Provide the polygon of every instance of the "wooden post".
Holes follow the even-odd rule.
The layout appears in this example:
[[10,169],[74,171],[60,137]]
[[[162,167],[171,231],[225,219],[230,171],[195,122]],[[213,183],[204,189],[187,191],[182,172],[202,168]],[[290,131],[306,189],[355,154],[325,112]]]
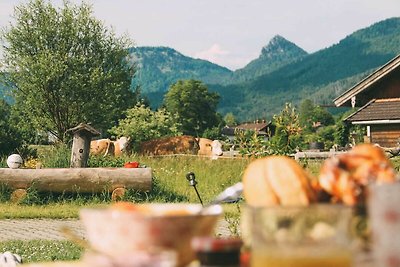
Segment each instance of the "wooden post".
[[71,132],[73,135],[73,141],[71,157],[70,166],[72,168],[76,168],[87,167],[87,163],[89,155],[90,149],[90,145],[92,136],[100,135],[100,132],[88,125],[83,123],[81,123],[75,127],[68,130],[67,132]]

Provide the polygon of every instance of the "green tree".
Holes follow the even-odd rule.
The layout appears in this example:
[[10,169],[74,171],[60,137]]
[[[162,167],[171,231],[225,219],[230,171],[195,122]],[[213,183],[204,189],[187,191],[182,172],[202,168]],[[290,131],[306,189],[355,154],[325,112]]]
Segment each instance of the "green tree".
[[16,152],[16,148],[18,148],[21,144],[21,139],[19,133],[17,129],[13,123],[11,123],[11,107],[2,99],[0,99],[0,155],[7,155],[13,152]]
[[232,112],[228,112],[224,117],[225,124],[229,126],[235,126],[237,125],[237,121],[235,117]]
[[313,117],[315,122],[319,122],[324,126],[332,125],[336,123],[335,122],[334,118],[331,113],[330,113],[324,108],[320,106],[316,106],[313,112],[314,114],[314,116]]
[[309,99],[306,99],[302,101],[299,108],[299,122],[304,132],[311,132],[312,130],[313,110],[314,112],[315,107],[314,103]]
[[167,112],[164,108],[157,111],[153,111],[140,102],[136,106],[126,111],[126,118],[119,120],[119,124],[111,129],[109,132],[118,136],[126,136],[131,138],[131,141],[135,149],[141,142],[165,136],[172,136],[181,134],[178,129],[179,127],[176,116]]
[[338,145],[342,147],[344,147],[349,144],[350,140],[351,123],[344,121],[344,117],[345,118],[354,112],[354,110],[349,110],[338,117],[335,126],[334,138],[334,142]]
[[273,123],[276,127],[275,134],[270,142],[271,149],[274,154],[289,154],[294,152],[297,147],[301,144],[300,135],[302,129],[301,129],[299,121],[299,116],[296,110],[290,103],[286,103],[284,109],[278,114],[273,116]]
[[171,114],[177,114],[178,120],[181,125],[182,132],[185,134],[197,136],[202,136],[206,129],[215,127],[220,125],[222,122],[221,116],[216,111],[220,98],[217,93],[209,92],[207,86],[201,82],[196,80],[180,80],[171,86],[164,98],[164,105]]
[[92,7],[85,3],[78,5],[72,4],[67,0],[61,8],[54,7],[48,0],[32,0],[25,4],[21,4],[14,9],[14,15],[15,21],[1,31],[1,36],[4,46],[4,69],[9,73],[8,80],[15,87],[14,94],[16,105],[29,120],[39,129],[49,131],[62,140],[67,129],[75,126],[81,122],[91,122],[93,126],[103,131],[116,123],[123,111],[134,104],[135,94],[130,91],[130,84],[135,68],[127,59],[128,52],[126,48],[132,43],[127,37],[117,37],[113,31],[106,28],[102,22],[93,17]]
[[299,109],[299,123],[302,128],[304,133],[309,133],[314,132],[318,129],[313,125],[318,122],[323,126],[334,125],[335,121],[332,115],[325,109],[319,106],[315,106],[313,102],[308,99],[306,99],[301,102]]

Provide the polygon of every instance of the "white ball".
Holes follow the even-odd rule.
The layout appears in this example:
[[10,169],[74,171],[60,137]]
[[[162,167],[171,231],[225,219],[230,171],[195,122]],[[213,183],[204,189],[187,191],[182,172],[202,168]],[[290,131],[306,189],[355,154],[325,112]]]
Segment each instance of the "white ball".
[[22,157],[18,154],[11,154],[7,159],[7,164],[9,168],[16,169],[20,167],[23,163]]

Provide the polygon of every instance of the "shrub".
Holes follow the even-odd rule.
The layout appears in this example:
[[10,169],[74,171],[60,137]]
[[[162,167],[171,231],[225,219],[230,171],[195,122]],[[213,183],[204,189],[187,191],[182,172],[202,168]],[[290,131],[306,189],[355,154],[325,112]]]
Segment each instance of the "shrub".
[[126,112],[126,118],[120,120],[117,126],[113,127],[109,132],[113,135],[131,137],[133,148],[135,149],[141,142],[165,136],[172,136],[182,134],[178,130],[178,126],[176,116],[162,109],[157,111],[153,111],[148,107],[141,103],[140,103]]

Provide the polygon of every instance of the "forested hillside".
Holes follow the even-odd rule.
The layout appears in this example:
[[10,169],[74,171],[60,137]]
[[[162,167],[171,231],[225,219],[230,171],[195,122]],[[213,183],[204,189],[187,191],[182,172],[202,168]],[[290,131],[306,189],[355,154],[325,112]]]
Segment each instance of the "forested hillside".
[[155,92],[159,91],[166,92],[169,86],[173,83],[180,79],[199,79],[206,83],[219,83],[221,79],[226,79],[231,75],[232,71],[224,67],[217,65],[205,60],[191,58],[183,55],[172,48],[164,47],[134,47],[129,49],[130,53],[137,65],[138,69],[137,75],[133,80],[135,84],[140,85],[143,93]]
[[301,59],[247,82],[228,86],[210,85],[212,89],[221,94],[222,98],[220,109],[222,113],[232,112],[242,120],[253,119],[263,117],[269,117],[280,110],[285,102],[299,103],[303,98],[313,98],[317,104],[330,104],[335,97],[374,70],[388,61],[395,56],[400,53],[400,18],[393,18],[375,24],[365,29],[360,30],[348,36],[335,45],[312,54],[302,57]]
[[4,78],[4,73],[0,73],[0,99],[5,99],[8,103],[12,102],[12,100],[9,94],[9,90],[11,90],[5,85]]

